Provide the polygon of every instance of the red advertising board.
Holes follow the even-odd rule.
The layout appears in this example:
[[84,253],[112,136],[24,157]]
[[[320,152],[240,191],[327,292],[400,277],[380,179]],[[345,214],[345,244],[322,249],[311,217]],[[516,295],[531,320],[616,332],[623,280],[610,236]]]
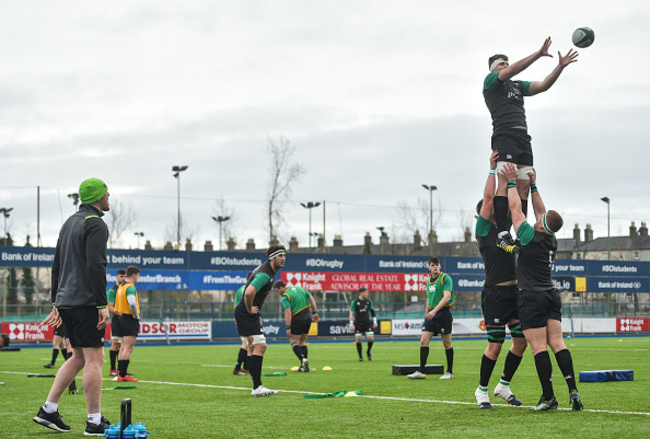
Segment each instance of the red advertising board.
[[330,272],[281,272],[281,277],[288,285],[295,286],[299,286],[311,291],[355,291],[362,287],[367,288],[372,291],[425,291],[425,286],[428,275],[419,273],[352,273]]
[[650,318],[617,318],[617,332],[633,333],[646,332],[650,332]]
[[54,329],[52,327],[45,325],[42,326],[37,323],[1,323],[1,332],[9,335],[12,342],[29,341],[47,341],[53,339],[53,333]]

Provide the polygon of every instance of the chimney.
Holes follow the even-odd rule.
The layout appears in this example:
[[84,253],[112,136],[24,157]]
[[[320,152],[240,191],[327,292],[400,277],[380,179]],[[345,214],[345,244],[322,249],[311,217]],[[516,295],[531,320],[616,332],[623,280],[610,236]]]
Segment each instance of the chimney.
[[321,234],[319,234],[317,242],[318,248],[324,249],[325,245],[325,239],[323,235]]
[[276,235],[273,235],[272,238],[269,243],[270,246],[279,244],[279,241]]
[[364,243],[363,254],[371,254],[372,244],[372,240],[371,236],[369,232],[366,232],[366,234],[364,237]]
[[422,243],[421,236],[419,230],[416,230],[414,236],[413,234],[413,238],[414,250],[418,251],[421,247],[421,241]]
[[428,241],[430,245],[434,245],[437,244],[438,240],[436,232],[433,230],[431,230],[428,235]]
[[471,242],[472,233],[471,232],[469,227],[466,227],[464,234],[465,243],[467,243]]
[[230,237],[226,243],[228,252],[229,251],[234,251],[236,246],[236,242],[235,242],[234,238]]
[[299,244],[296,237],[291,237],[289,243],[289,251],[294,252],[295,252],[298,250]]
[[145,250],[152,250],[152,246],[150,240],[147,240],[144,247]]
[[593,231],[590,224],[586,224],[586,229],[585,227],[584,233],[585,243],[587,243],[593,241]]
[[247,243],[246,244],[246,250],[253,251],[255,250],[255,244],[254,239],[248,239]]
[[167,241],[164,246],[163,249],[163,250],[167,251],[171,251],[175,249],[170,241]]
[[639,229],[639,235],[642,236],[648,236],[648,229],[645,222],[641,222],[641,226]]
[[187,241],[186,242],[185,247],[186,251],[192,251],[192,243],[190,239],[189,238],[185,240]]
[[573,231],[573,238],[576,242],[576,246],[578,244],[580,244],[580,231],[579,224],[576,223],[574,228]]
[[629,228],[630,237],[636,237],[638,236],[637,229],[635,225],[635,222],[631,222],[631,226]]
[[204,251],[206,252],[210,252],[214,251],[214,248],[212,243],[210,240],[206,240],[205,244],[204,245]]
[[388,245],[389,245],[389,238],[388,234],[382,231],[380,238],[380,253],[382,254],[386,254]]
[[341,237],[341,235],[335,235],[334,238],[333,242],[333,246],[337,249],[342,249],[343,245],[343,241]]

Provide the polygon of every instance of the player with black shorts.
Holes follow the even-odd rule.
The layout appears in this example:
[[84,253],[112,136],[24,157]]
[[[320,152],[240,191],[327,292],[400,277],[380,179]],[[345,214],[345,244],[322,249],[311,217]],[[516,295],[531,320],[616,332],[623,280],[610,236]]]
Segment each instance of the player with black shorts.
[[312,322],[318,322],[319,318],[315,301],[312,295],[306,290],[298,286],[287,286],[286,282],[279,280],[274,285],[274,289],[281,297],[281,304],[284,310],[287,335],[294,353],[301,363],[296,371],[301,372],[309,372],[308,349],[306,343],[307,338],[310,331]]
[[126,270],[126,276],[123,284],[118,287],[115,300],[115,311],[120,314],[119,331],[122,338],[120,349],[118,355],[118,373],[117,380],[120,382],[136,382],[140,381],[128,375],[128,369],[131,357],[140,328],[140,321],[141,315],[139,303],[139,296],[135,286],[138,280],[141,270],[135,266],[129,266]]
[[512,346],[507,356],[501,378],[493,393],[513,405],[522,405],[510,390],[510,382],[520,363],[527,345],[518,319],[517,298],[518,293],[515,255],[500,250],[496,245],[498,239],[493,210],[493,204],[495,189],[495,170],[498,153],[493,151],[490,158],[490,171],[485,187],[483,199],[477,205],[478,216],[475,230],[476,238],[484,264],[486,275],[481,299],[488,340],[488,346],[481,360],[479,385],[475,393],[480,409],[492,409],[488,392],[488,384],[506,336],[505,328],[507,323],[512,339]]
[[508,196],[513,224],[521,243],[521,248],[518,264],[518,284],[520,291],[517,300],[521,327],[534,355],[536,369],[543,391],[541,399],[532,410],[541,411],[557,409],[558,405],[554,392],[551,378],[552,367],[547,345],[553,350],[559,367],[566,381],[569,391],[570,404],[574,410],[583,410],[583,404],[577,390],[571,353],[566,346],[562,337],[561,314],[561,298],[551,279],[553,266],[557,253],[557,241],[555,235],[562,227],[563,220],[559,213],[553,210],[547,211],[535,184],[536,178],[534,171],[530,175],[532,203],[536,219],[534,226],[527,223],[521,209],[521,202],[516,191],[516,179],[518,172],[514,165],[508,164],[505,169],[508,180]]
[[445,350],[447,365],[447,371],[439,379],[453,379],[453,362],[454,352],[452,344],[452,333],[453,319],[450,309],[455,300],[452,278],[441,271],[441,265],[438,257],[433,256],[429,260],[429,268],[431,275],[426,282],[426,288],[427,302],[425,310],[425,319],[423,324],[420,345],[420,369],[406,376],[411,379],[426,379],[425,368],[429,353],[429,346],[432,336],[440,334]]
[[[374,341],[374,331],[378,326],[376,315],[373,304],[369,299],[369,290],[362,286],[359,290],[359,297],[351,302],[350,307],[350,330],[355,333],[355,341],[357,352],[359,357],[359,361],[363,361],[362,350],[362,338],[365,334],[368,343],[367,352],[367,357],[370,362],[372,359],[371,351]],[[370,317],[372,314],[372,322]]]
[[249,369],[253,383],[252,396],[265,396],[274,395],[278,393],[263,386],[261,382],[261,373],[264,354],[267,346],[265,337],[262,332],[261,316],[260,311],[262,306],[274,283],[276,274],[284,265],[286,261],[286,248],[281,245],[272,245],[267,250],[268,261],[257,267],[253,272],[247,284],[242,298],[235,308],[234,312],[237,328],[241,338],[247,345],[251,357]]
[[526,69],[541,57],[553,57],[549,52],[551,41],[550,36],[536,52],[510,65],[507,56],[500,54],[490,57],[488,63],[490,71],[484,81],[483,95],[491,115],[493,128],[492,141],[492,150],[498,152],[499,158],[497,169],[499,180],[494,206],[499,239],[497,243],[506,252],[515,252],[519,250],[508,232],[508,209],[507,182],[502,175],[505,163],[513,163],[519,167],[519,174],[517,178],[517,190],[521,200],[524,216],[526,216],[529,187],[528,173],[533,169],[533,154],[531,144],[531,138],[528,133],[524,104],[524,96],[532,96],[547,91],[556,81],[566,66],[577,61],[577,52],[571,50],[563,57],[558,51],[559,63],[543,81],[513,81],[512,78]]
[[126,278],[126,270],[118,268],[116,276],[116,282],[107,292],[108,308],[109,312],[112,316],[111,323],[111,346],[109,351],[110,359],[110,376],[118,376],[118,371],[116,365],[122,339],[120,327],[120,318],[121,314],[115,311],[115,299],[117,291]]

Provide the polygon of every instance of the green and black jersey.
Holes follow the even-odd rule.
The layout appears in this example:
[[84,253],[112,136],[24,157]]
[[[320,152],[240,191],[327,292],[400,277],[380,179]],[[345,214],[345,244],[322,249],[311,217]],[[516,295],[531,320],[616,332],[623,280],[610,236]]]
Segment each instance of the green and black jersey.
[[301,287],[294,286],[288,288],[282,295],[281,300],[281,304],[284,310],[289,309],[291,310],[291,315],[295,316],[306,312],[310,312],[311,303],[309,299],[312,295],[310,293]]
[[430,276],[427,280],[426,285],[426,290],[428,305],[428,311],[436,307],[444,297],[444,291],[451,291],[451,297],[445,306],[448,307],[454,303],[455,299],[452,278],[448,275],[441,272],[439,276],[434,279]]
[[501,283],[517,279],[515,254],[505,252],[496,246],[498,231],[491,221],[487,220],[479,215],[476,225],[475,233],[480,252],[484,263],[486,276],[484,286],[491,287]]
[[[250,277],[248,282],[244,288],[244,291],[250,284],[256,288],[257,292],[253,300],[253,306],[257,306],[261,310],[262,306],[272,287],[275,280],[276,272],[274,272],[271,266],[271,261],[269,260],[256,268]],[[246,306],[244,302],[244,295],[242,292],[242,297],[235,308],[242,308],[242,311],[246,311]]]
[[554,284],[551,279],[552,275],[553,267],[557,254],[557,241],[554,235],[550,235],[544,232],[536,231],[528,222],[523,222],[517,231],[517,235],[521,242],[521,248],[518,263],[518,285],[521,290],[534,291],[545,291],[555,288]]
[[364,299],[358,298],[351,302],[350,309],[354,316],[354,322],[355,326],[360,326],[370,324],[371,321],[370,316],[371,314],[373,318],[376,318],[376,314],[372,302],[368,299]]
[[526,127],[526,119],[524,105],[524,96],[529,96],[530,81],[511,81],[513,80],[501,81],[498,78],[498,71],[489,73],[485,79],[483,93],[486,104],[491,114],[493,127],[493,132],[497,132],[499,129],[517,127],[517,126]]

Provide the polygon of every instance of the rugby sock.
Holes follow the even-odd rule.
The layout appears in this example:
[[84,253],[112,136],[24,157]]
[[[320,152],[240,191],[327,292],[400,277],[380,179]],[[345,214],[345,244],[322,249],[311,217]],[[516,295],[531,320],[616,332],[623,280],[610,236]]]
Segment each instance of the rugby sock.
[[44,411],[49,414],[57,412],[58,408],[58,403],[54,403],[49,401],[46,401],[44,405],[42,406]]
[[244,365],[244,370],[250,371],[251,365],[251,360],[252,356],[251,355],[247,355],[246,358]]
[[504,231],[508,231],[508,215],[509,209],[508,200],[507,196],[495,196],[493,204],[494,204],[495,220],[496,218],[498,232]]
[[66,361],[70,358],[72,357],[73,353],[74,352],[66,352],[64,357]]
[[491,359],[484,354],[481,361],[480,374],[480,380],[479,382],[480,386],[485,388],[488,387],[489,381],[494,368],[497,361]]
[[552,376],[552,366],[548,352],[547,350],[540,352],[534,356],[537,373],[543,392],[543,397],[548,400],[554,396],[554,392],[551,378]]
[[522,213],[523,211],[524,217],[527,217],[528,201],[527,199],[521,199]]
[[561,370],[569,389],[569,391],[577,389],[576,387],[574,371],[571,353],[568,349],[559,350],[555,355],[558,365]]
[[294,353],[301,362],[304,357],[303,356],[303,355],[301,347],[296,343],[294,343],[293,342],[292,347]]
[[236,370],[240,370],[244,365],[245,367],[246,358],[248,353],[246,349],[240,348],[237,361],[235,368]]
[[362,358],[362,344],[360,341],[356,343],[356,347],[358,352],[359,358]]
[[367,354],[370,354],[370,352],[374,342],[371,340],[368,341]]
[[109,350],[110,362],[110,368],[111,370],[115,370],[116,368],[116,363],[119,351]]
[[128,366],[130,361],[131,360],[118,360],[118,370],[119,376],[124,377],[127,375]]
[[453,374],[453,363],[454,351],[453,347],[451,348],[445,350],[445,351],[447,362],[447,372]]
[[308,358],[308,349],[306,345],[301,347],[303,356],[305,357],[303,358]]
[[88,422],[94,425],[99,425],[101,422],[101,413],[94,413],[92,414],[88,414],[87,417],[87,422]]
[[59,352],[59,349],[53,349],[52,356],[52,358],[50,364],[54,365],[58,356]]
[[261,372],[262,368],[263,356],[256,355],[252,355],[250,362],[250,372],[253,382],[253,389],[255,389],[261,385],[262,385],[261,378]]
[[425,373],[425,368],[429,353],[429,347],[427,346],[421,346],[420,349],[420,371],[421,373]]
[[510,351],[509,351],[507,355],[505,363],[503,372],[501,378],[503,381],[510,382],[512,379],[522,360],[522,357],[516,355]]

